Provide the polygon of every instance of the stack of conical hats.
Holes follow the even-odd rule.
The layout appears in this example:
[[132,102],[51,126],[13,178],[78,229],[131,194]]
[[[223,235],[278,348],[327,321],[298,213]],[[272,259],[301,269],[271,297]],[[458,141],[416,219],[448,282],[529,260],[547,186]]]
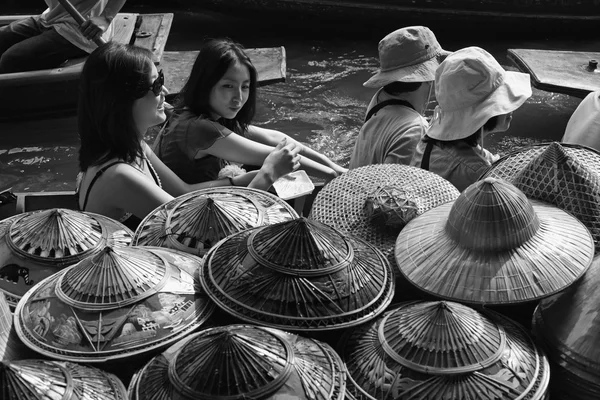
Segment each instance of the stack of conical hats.
[[134,245],[158,246],[172,248],[203,256],[212,246],[225,237],[243,230],[263,225],[275,223],[292,219],[298,216],[292,207],[284,201],[267,192],[249,188],[238,187],[234,188],[215,188],[198,190],[179,197],[166,204],[160,206],[146,217],[141,223],[135,233]]
[[399,232],[409,220],[437,206],[456,199],[459,194],[458,190],[449,182],[438,175],[420,168],[397,164],[376,164],[353,169],[332,180],[318,193],[313,203],[309,218],[322,222],[344,233],[359,237],[378,248],[390,262],[394,266],[394,245]]
[[129,391],[131,400],[176,400],[193,399],[206,400],[255,399],[273,400],[281,399],[316,400],[340,400],[344,398],[345,388],[345,376],[340,358],[327,344],[268,328],[245,325],[230,325],[205,330],[181,341],[150,361],[131,381]]
[[397,238],[395,255],[400,272],[418,288],[435,296],[464,303],[499,305],[528,302],[543,298],[563,290],[581,278],[590,265],[594,254],[594,242],[589,232],[583,224],[571,215],[552,205],[527,199],[525,195],[509,182],[493,178],[486,178],[468,187],[455,201],[437,207],[412,220],[401,232]]
[[13,316],[6,301],[4,294],[0,292],[0,361],[8,361],[26,358],[30,355],[30,351],[23,344],[19,339],[14,328],[13,320]]
[[6,361],[0,362],[0,398],[8,400],[35,400],[44,399],[77,400],[87,399],[106,400],[127,400],[127,392],[121,381],[113,375],[102,371],[96,368],[73,363],[42,360],[22,360],[18,361]]
[[380,313],[390,304],[394,291],[393,273],[391,267],[380,251],[361,239],[349,237],[322,223],[304,218],[298,218],[287,222],[251,229],[232,235],[220,242],[209,251],[203,260],[201,283],[209,296],[226,312],[244,320],[272,327],[296,331],[322,331],[354,326],[373,318]]
[[566,291],[541,301],[534,314],[533,332],[546,351],[550,359],[552,368],[552,398],[560,400],[591,400],[600,399],[600,256],[596,256],[590,269],[581,281]]
[[25,213],[0,221],[0,291],[4,292],[10,305],[14,307],[20,298],[35,284],[58,271],[98,252],[105,246],[129,246],[133,233],[123,225],[109,218],[96,214],[86,213],[65,209],[52,209]]
[[600,153],[592,149],[576,145],[554,143],[538,145],[524,150],[506,155],[495,163],[483,176],[503,179],[512,183],[530,198],[550,203],[568,212],[580,220],[591,232],[596,244],[596,251],[600,250]]
[[546,398],[550,374],[549,367],[545,356],[520,326],[499,314],[491,312],[480,313],[459,303],[441,302],[414,302],[402,303],[379,318],[346,333],[338,343],[338,351],[347,367],[347,399],[401,400],[416,399],[470,400],[525,399],[538,400]]
[[120,359],[149,352],[178,340],[199,327],[206,321],[214,309],[213,305],[203,293],[197,292],[198,283],[194,281],[194,274],[200,262],[199,257],[165,248],[119,247],[106,246],[101,252],[57,273],[38,284],[23,297],[15,310],[15,325],[18,335],[25,344],[37,352],[50,357],[69,361],[100,362]]

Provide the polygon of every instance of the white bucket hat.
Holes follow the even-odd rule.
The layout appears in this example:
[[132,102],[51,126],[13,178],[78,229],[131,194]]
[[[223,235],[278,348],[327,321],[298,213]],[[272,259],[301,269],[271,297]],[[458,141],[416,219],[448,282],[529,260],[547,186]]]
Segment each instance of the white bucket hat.
[[587,146],[600,152],[600,90],[589,93],[579,105],[570,118],[566,127],[562,142]]
[[381,88],[392,82],[424,82],[433,81],[435,77],[435,71],[443,60],[450,52],[442,49],[435,36],[429,28],[422,26],[412,26],[399,29],[387,35],[378,44],[380,67],[379,71],[362,85],[372,88]]
[[438,102],[431,125],[427,135],[432,138],[445,141],[462,139],[470,136],[483,126],[490,118],[512,112],[521,106],[532,94],[529,74],[504,70],[491,54],[478,47],[467,47],[453,53],[442,62],[435,75],[435,94]]

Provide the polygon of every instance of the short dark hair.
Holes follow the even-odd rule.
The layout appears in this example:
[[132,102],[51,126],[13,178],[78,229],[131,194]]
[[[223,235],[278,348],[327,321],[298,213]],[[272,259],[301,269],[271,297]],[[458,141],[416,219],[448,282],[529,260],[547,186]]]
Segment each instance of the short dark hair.
[[80,140],[79,157],[79,166],[81,171],[86,171],[91,165],[99,165],[113,158],[117,158],[129,163],[143,155],[140,138],[145,132],[138,132],[133,117],[132,109],[134,101],[144,96],[148,91],[152,61],[152,52],[138,47],[110,42],[95,49],[85,62],[80,79],[78,109],[78,130]]
[[210,115],[211,109],[209,101],[210,94],[212,89],[232,65],[238,63],[247,67],[250,75],[250,84],[248,100],[232,120],[222,119],[222,124],[228,128],[239,133],[243,133],[251,122],[254,116],[256,107],[257,71],[241,45],[227,38],[207,39],[201,47],[189,77],[180,94],[176,107],[180,109],[187,106],[195,115]]
[[422,82],[401,82],[393,82],[388,84],[384,86],[383,90],[389,94],[393,95],[398,94],[407,93],[416,91],[422,84]]

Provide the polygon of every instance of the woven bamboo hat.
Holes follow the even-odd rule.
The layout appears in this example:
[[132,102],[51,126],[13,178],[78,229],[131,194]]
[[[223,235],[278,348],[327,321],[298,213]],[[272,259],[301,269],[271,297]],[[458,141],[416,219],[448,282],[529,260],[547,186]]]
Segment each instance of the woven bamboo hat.
[[439,297],[468,303],[491,304],[509,304],[537,300],[563,290],[580,278],[590,265],[594,252],[593,241],[588,230],[574,217],[552,205],[527,199],[523,193],[507,182],[493,178],[487,178],[471,185],[453,202],[442,205],[416,218],[405,227],[398,237],[395,251],[397,262],[401,272],[409,281],[422,290]]
[[201,282],[206,292],[217,305],[228,313],[244,320],[272,327],[296,331],[320,331],[336,329],[357,325],[381,313],[391,301],[394,291],[394,284],[392,268],[380,252],[372,246],[360,239],[347,236],[322,223],[304,218],[247,230],[231,236],[217,244],[204,258],[201,270]]
[[99,369],[74,363],[42,360],[19,360],[21,361],[0,362],[0,398],[8,400],[38,400],[42,399],[73,400],[93,399],[98,400],[127,400],[127,392],[122,382],[114,375],[104,372]]
[[29,350],[19,339],[14,328],[13,319],[13,315],[6,300],[5,295],[0,292],[0,361],[9,361],[19,359],[28,358],[30,354]]
[[546,351],[550,359],[552,367],[552,383],[553,399],[556,391],[557,398],[582,399],[600,399],[600,315],[597,308],[600,303],[600,256],[596,256],[591,267],[581,280],[566,291],[555,295],[541,301],[534,314],[534,333]]
[[39,353],[58,359],[71,361],[100,362],[124,358],[145,353],[172,343],[201,326],[215,309],[205,294],[195,291],[199,284],[194,278],[194,271],[200,264],[199,258],[189,254],[169,249],[159,248],[126,247],[122,248],[106,246],[101,252],[57,273],[38,284],[21,299],[15,311],[15,325],[17,333],[25,344]]
[[391,264],[396,264],[393,252],[396,239],[400,231],[410,219],[436,206],[457,199],[459,191],[449,182],[438,175],[423,169],[399,164],[378,164],[353,169],[330,181],[317,195],[313,203],[309,218],[322,222],[344,233],[360,237],[376,247],[387,257]]
[[132,380],[129,390],[131,400],[182,400],[186,399],[211,400],[230,400],[255,399],[340,400],[344,398],[345,386],[345,376],[341,359],[327,344],[269,328],[245,325],[231,325],[208,329],[184,339],[150,361]]
[[86,213],[65,209],[52,209],[41,211],[35,211],[17,215],[0,222],[0,290],[6,294],[9,305],[15,307],[20,298],[35,284],[58,271],[100,251],[105,246],[127,246],[131,243],[133,232],[119,222],[98,214]]
[[592,149],[583,146],[555,143],[536,145],[524,150],[506,155],[496,162],[482,176],[499,178],[509,181],[522,191],[530,198],[550,203],[570,213],[581,221],[591,232],[595,242],[596,252],[600,251],[600,153]]
[[142,245],[168,247],[202,256],[215,244],[220,240],[230,235],[246,229],[293,219],[299,216],[290,205],[276,196],[264,191],[242,187],[229,188],[219,187],[191,192],[177,198],[166,204],[160,206],[146,217],[137,228],[133,241],[135,245]]
[[550,372],[546,356],[537,347],[522,327],[497,313],[490,312],[480,313],[463,304],[442,301],[438,302],[415,302],[401,303],[375,320],[346,332],[338,344],[337,349],[346,366],[347,374],[347,399],[392,400],[429,399],[460,400],[532,399],[537,400],[546,398]]

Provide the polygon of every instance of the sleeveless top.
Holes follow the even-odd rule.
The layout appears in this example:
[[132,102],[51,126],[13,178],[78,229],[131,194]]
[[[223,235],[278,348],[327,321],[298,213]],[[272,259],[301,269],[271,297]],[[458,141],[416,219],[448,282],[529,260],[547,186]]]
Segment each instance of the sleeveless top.
[[[118,164],[122,164],[131,165],[123,161],[119,160],[108,164],[98,170],[92,179],[88,187],[84,197],[83,206],[79,211],[85,211],[89,195],[93,186],[96,182],[103,174],[107,170],[111,167]],[[117,220],[135,232],[142,219],[129,212],[127,212]],[[160,187],[162,187],[160,179],[147,157],[143,157],[156,184]],[[79,186],[75,194],[77,198],[77,205],[79,205],[78,197],[79,195]]]

